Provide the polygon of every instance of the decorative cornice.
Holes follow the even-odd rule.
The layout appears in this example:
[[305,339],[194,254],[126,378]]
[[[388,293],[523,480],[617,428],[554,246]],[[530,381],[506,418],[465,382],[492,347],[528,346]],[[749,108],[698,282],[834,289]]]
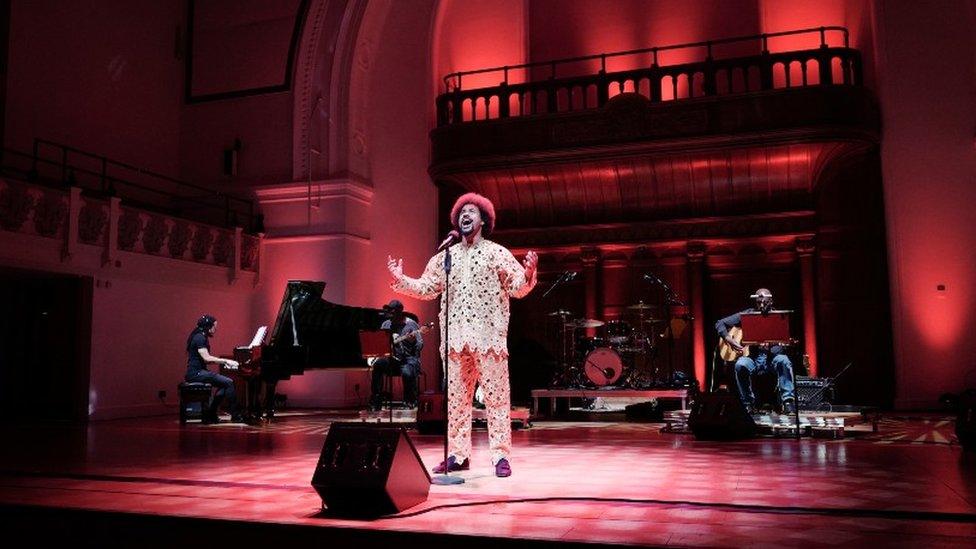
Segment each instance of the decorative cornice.
[[802,237],[795,240],[795,247],[796,251],[799,255],[804,256],[812,255],[816,249],[815,239],[812,237]]
[[739,216],[698,218],[637,223],[621,223],[565,226],[558,229],[544,228],[497,230],[493,238],[509,247],[518,249],[537,248],[547,249],[620,244],[630,245],[654,242],[674,242],[684,246],[689,241],[730,241],[755,236],[814,233],[816,229],[815,211],[802,210],[793,212]]
[[592,267],[599,263],[601,256],[600,250],[594,246],[584,246],[580,247],[579,254],[580,260],[585,267]]
[[264,243],[268,245],[318,242],[336,240],[350,240],[368,244],[371,240],[370,236],[344,232],[335,232],[332,233],[298,234],[290,235],[288,234],[269,236],[264,237]]
[[687,256],[690,262],[702,262],[707,252],[707,247],[705,243],[697,241],[693,242],[689,242],[687,246]]
[[330,199],[345,198],[359,201],[367,205],[372,203],[374,189],[364,182],[356,179],[331,179],[310,182],[293,182],[255,187],[253,191],[257,201],[261,205],[308,201],[311,193],[311,200],[321,199],[326,200]]

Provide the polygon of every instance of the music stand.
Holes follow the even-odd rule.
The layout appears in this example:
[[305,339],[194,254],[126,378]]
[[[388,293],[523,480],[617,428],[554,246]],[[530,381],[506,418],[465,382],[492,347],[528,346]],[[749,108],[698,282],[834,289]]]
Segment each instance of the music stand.
[[790,335],[789,311],[771,311],[765,314],[757,312],[747,312],[741,313],[741,326],[743,334],[742,345],[773,342],[785,344],[794,342]]
[[[392,334],[391,330],[359,330],[359,340],[361,349],[361,353],[364,359],[374,359],[384,358],[391,359],[392,355]],[[390,412],[390,422],[393,423],[393,412],[391,405]],[[390,390],[392,399],[392,380]]]

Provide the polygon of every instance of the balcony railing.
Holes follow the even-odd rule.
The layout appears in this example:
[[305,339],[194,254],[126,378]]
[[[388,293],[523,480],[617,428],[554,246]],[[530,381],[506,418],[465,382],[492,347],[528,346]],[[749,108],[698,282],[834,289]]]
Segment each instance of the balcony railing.
[[187,182],[60,143],[36,138],[31,153],[4,148],[0,152],[0,166],[4,174],[34,182],[62,188],[77,186],[93,197],[119,196],[125,204],[164,214],[220,226],[231,227],[239,226],[250,233],[262,230],[252,201]]
[[122,204],[118,198],[101,198],[83,195],[79,187],[60,189],[0,177],[0,230],[62,241],[64,257],[70,256],[81,244],[103,248],[103,264],[112,264],[120,251],[177,259],[216,266],[224,266],[236,271],[258,272],[262,236],[244,234],[240,227],[229,229],[167,216]]
[[[796,87],[841,85],[862,86],[862,64],[859,51],[849,48],[848,30],[843,27],[820,27],[815,28],[656,47],[453,73],[443,77],[447,91],[436,99],[438,126],[527,115],[560,113],[603,107],[612,96],[627,92],[640,94],[653,103]],[[819,47],[771,53],[768,42],[784,37],[819,37]],[[713,55],[716,47],[735,44],[760,51],[754,55],[720,58]],[[658,63],[666,52],[690,55],[703,50],[704,58],[699,61],[663,65]],[[463,89],[464,78],[490,79],[497,74],[500,85],[473,89]],[[600,63],[596,74],[559,76],[576,66]],[[608,60],[616,63],[626,62],[638,68],[607,72]],[[511,82],[513,75],[521,75],[521,82]]]

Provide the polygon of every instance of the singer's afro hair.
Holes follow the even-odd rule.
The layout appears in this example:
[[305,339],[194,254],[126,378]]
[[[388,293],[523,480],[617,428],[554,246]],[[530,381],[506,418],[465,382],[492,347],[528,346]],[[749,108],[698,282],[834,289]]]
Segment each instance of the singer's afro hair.
[[467,193],[458,198],[452,208],[451,215],[451,224],[454,229],[459,230],[459,218],[462,208],[468,204],[473,204],[480,210],[481,216],[484,223],[482,230],[482,236],[486,237],[491,234],[494,228],[496,215],[494,207],[491,201],[482,195],[473,193]]

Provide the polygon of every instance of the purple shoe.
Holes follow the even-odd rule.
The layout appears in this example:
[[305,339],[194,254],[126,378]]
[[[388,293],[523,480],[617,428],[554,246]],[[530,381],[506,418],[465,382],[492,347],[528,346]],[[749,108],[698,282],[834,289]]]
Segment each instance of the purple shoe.
[[452,472],[470,469],[469,459],[465,459],[459,463],[456,460],[455,456],[449,456],[447,461],[448,467],[445,467],[445,462],[442,462],[431,471],[436,474],[444,474],[448,470]]
[[506,458],[501,458],[495,465],[495,471],[496,477],[508,477],[512,474],[512,470],[510,464]]

